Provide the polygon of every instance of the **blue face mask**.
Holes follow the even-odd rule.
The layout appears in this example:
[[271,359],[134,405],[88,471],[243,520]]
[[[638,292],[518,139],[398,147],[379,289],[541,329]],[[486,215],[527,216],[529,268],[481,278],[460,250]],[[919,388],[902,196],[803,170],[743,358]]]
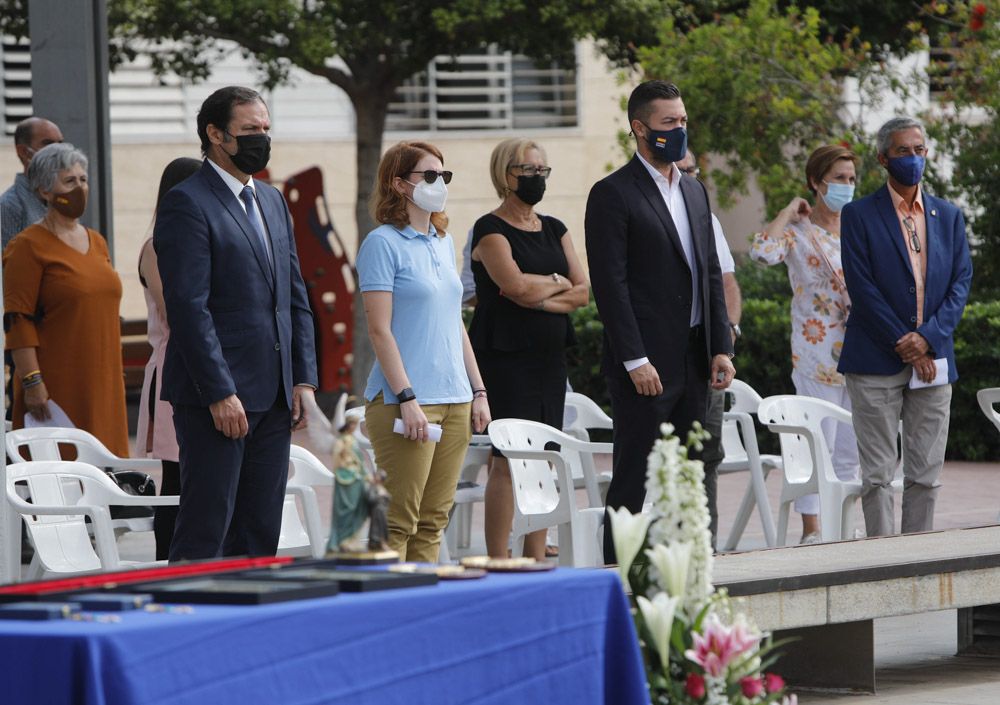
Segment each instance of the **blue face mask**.
[[647,132],[646,140],[655,160],[666,163],[673,163],[681,160],[686,156],[687,148],[687,133],[685,127],[679,127],[664,131],[658,131],[646,126]]
[[823,181],[827,186],[827,192],[821,196],[827,207],[835,213],[839,213],[846,204],[852,201],[855,189],[853,184],[832,183]]
[[906,186],[915,186],[920,182],[925,166],[925,156],[909,155],[908,156],[889,158],[887,169],[890,175],[899,183]]

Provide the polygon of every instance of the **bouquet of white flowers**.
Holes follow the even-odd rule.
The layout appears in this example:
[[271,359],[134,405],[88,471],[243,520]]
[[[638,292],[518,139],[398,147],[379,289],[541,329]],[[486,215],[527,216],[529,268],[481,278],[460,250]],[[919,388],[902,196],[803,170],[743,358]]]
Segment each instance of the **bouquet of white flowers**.
[[634,516],[627,509],[609,510],[614,545],[623,582],[630,587],[634,600],[633,613],[646,667],[651,699],[656,705],[761,705],[767,703],[797,704],[796,695],[787,693],[782,677],[765,671],[777,658],[769,638],[756,630],[733,606],[724,591],[716,591],[711,584],[712,554],[709,515],[703,484],[703,462],[688,458],[689,449],[699,449],[707,435],[698,424],[690,434],[686,445],[682,445],[669,424],[662,425],[663,438],[657,441],[649,456],[646,487],[651,510]]

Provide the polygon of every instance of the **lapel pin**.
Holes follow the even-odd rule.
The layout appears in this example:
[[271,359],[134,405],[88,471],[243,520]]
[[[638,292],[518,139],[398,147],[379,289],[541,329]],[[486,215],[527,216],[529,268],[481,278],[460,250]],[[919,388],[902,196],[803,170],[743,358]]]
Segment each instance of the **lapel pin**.
[[931,211],[931,215],[934,216],[938,215],[937,214],[936,209],[932,209]]

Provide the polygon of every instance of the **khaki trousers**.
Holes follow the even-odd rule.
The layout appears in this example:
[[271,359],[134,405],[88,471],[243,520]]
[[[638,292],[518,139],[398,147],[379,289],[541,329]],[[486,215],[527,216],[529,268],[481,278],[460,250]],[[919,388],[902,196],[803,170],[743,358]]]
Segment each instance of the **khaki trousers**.
[[853,422],[858,445],[862,479],[862,504],[868,536],[891,535],[894,531],[894,510],[891,484],[897,461],[897,439],[900,419],[903,432],[902,445],[904,464],[903,468],[902,533],[933,530],[933,515],[946,448],[950,416],[951,384],[915,389],[907,387],[912,375],[912,367],[908,365],[897,375],[845,375],[852,406]]
[[412,441],[392,431],[394,419],[400,417],[399,404],[383,404],[383,398],[381,394],[367,404],[365,421],[374,452],[376,465],[386,472],[385,486],[391,497],[387,517],[390,548],[399,552],[401,560],[430,563],[438,562],[442,532],[446,528],[453,503],[460,471],[471,436],[471,402],[421,406],[428,422],[442,425],[442,438],[438,443]]

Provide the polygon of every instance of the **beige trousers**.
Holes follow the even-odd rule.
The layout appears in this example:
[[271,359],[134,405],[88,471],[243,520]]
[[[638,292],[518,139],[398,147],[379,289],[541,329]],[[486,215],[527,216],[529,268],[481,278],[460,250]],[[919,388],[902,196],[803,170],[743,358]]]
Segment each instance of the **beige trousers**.
[[385,486],[391,497],[387,517],[390,548],[399,552],[402,561],[437,563],[442,532],[446,528],[453,503],[460,471],[471,436],[471,403],[425,405],[421,407],[429,422],[442,425],[442,438],[438,443],[411,441],[392,431],[394,420],[400,416],[399,404],[383,404],[383,398],[381,394],[367,404],[365,421],[374,452],[376,465],[386,472]]
[[900,419],[903,432],[902,445],[904,464],[903,468],[902,533],[933,530],[933,515],[946,448],[950,416],[951,384],[911,390],[908,386],[913,368],[908,365],[897,375],[846,375],[847,387],[851,401],[854,428],[858,446],[862,480],[862,504],[868,536],[891,535],[894,531],[894,510],[891,484],[897,463],[897,439]]

